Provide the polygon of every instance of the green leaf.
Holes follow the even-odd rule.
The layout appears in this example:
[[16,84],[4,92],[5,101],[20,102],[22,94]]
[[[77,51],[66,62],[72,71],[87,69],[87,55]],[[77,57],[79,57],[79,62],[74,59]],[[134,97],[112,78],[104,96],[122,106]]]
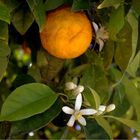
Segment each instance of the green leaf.
[[116,42],[116,49],[115,54],[114,58],[115,56],[115,61],[116,63],[122,71],[125,71],[129,63],[130,58],[132,54],[132,31],[131,27],[127,21],[126,21],[124,26],[120,32],[119,32],[118,36],[120,40],[123,40],[119,42]]
[[43,84],[37,83],[33,83],[29,84],[26,84],[15,89],[8,97],[4,103],[2,107],[0,120],[14,121],[24,119],[32,116],[43,112],[50,108],[56,100],[57,99],[57,95],[47,86]]
[[[135,109],[138,121],[140,122],[140,107],[139,109],[140,103],[139,101],[140,97],[139,92],[134,83],[125,76],[123,76],[123,80],[122,78],[121,82],[124,86],[125,90],[125,92],[127,99],[129,102],[134,108]],[[122,77],[122,75],[120,71],[116,69],[111,69],[112,71],[112,75],[115,75],[116,76],[115,79],[119,80],[121,80],[117,78],[119,77]],[[116,85],[119,86],[119,85],[120,84]],[[124,108],[125,110],[125,107]]]
[[99,56],[95,57],[96,58],[92,59],[91,58],[92,62],[97,60],[98,61],[91,64],[87,65],[87,67],[85,67],[85,71],[84,69],[82,73],[81,72],[80,84],[91,87],[93,89],[100,95],[101,101],[102,103],[107,100],[108,100],[108,82],[106,77],[105,72],[103,65],[103,63],[99,64],[100,62],[101,61],[96,59],[98,59],[97,57]]
[[[80,73],[82,74],[82,78],[80,80],[80,84],[85,85],[83,86],[88,86],[92,88],[94,88],[95,84],[95,74],[94,65],[92,64],[82,64],[84,65],[80,65],[79,67],[76,67],[80,69],[78,70],[84,70]],[[89,74],[90,72],[90,76]],[[76,71],[76,68],[75,69]]]
[[107,68],[111,65],[114,55],[114,42],[110,40],[108,41],[107,41],[103,49],[103,59],[105,68]]
[[[8,24],[0,20],[0,29],[1,27],[0,36],[0,41],[2,42],[2,46],[5,47],[3,46],[8,45]],[[5,50],[3,53],[4,53],[3,56],[4,56],[9,53]],[[5,43],[5,44],[4,45],[4,43]]]
[[87,119],[87,124],[85,128],[84,126],[84,130],[85,134],[87,140],[92,139],[105,139],[109,140],[110,139],[108,135],[104,129],[99,125],[98,124],[95,120],[93,120]]
[[23,5],[22,5],[13,11],[11,17],[12,15],[11,20],[12,22],[18,32],[22,35],[24,35],[27,31],[34,21],[34,18],[28,7],[26,7]]
[[11,12],[22,4],[23,4],[23,1],[15,0],[8,0],[4,1],[6,0],[1,0],[3,4],[5,4],[9,10]]
[[46,10],[49,11],[47,10],[51,10],[55,9],[63,4],[64,4],[64,0],[46,0],[45,5]]
[[100,116],[96,117],[95,118],[95,119],[100,126],[106,131],[110,138],[111,139],[113,139],[113,135],[111,127],[108,122],[107,120]]
[[10,89],[8,87],[8,83],[7,85],[6,80],[2,80],[0,83],[0,111],[2,106],[2,105],[4,101],[10,93]]
[[38,114],[29,118],[25,119],[20,121],[12,122],[11,132],[10,132],[12,136],[15,135],[23,134],[28,133],[35,130],[40,129],[40,128],[45,126],[50,122],[61,112],[62,108],[62,104],[59,100],[57,101],[46,111],[40,114]]
[[102,117],[106,117],[114,119],[122,123],[131,128],[133,128],[138,131],[140,131],[140,123],[138,121],[130,120],[122,118],[111,116],[106,115]]
[[123,0],[105,0],[96,8],[100,9],[112,6],[116,8],[118,8],[120,5],[122,1]]
[[111,68],[110,66],[109,73],[110,77],[112,81],[117,82],[119,82],[120,81],[122,77],[122,73],[117,69],[112,66]]
[[[0,63],[1,61],[0,70],[0,81],[1,81],[3,77],[7,67],[8,63],[8,58],[4,57],[0,57]],[[0,54],[1,56],[1,51]],[[1,49],[0,48],[0,50],[1,50]],[[8,49],[8,51],[9,51],[9,50]]]
[[125,7],[121,6],[120,7],[113,11],[111,14],[108,27],[109,31],[109,33],[110,39],[115,40],[117,40],[116,34],[117,35],[124,25],[124,8]]
[[118,86],[116,86],[115,91],[115,93],[113,95],[113,103],[114,103],[116,107],[114,111],[111,113],[115,116],[118,116],[119,117],[123,115],[125,115],[125,114],[128,110],[130,108],[130,104],[128,100],[125,92],[125,88],[123,84],[122,83],[118,84]]
[[138,40],[138,30],[139,32],[138,27],[138,18],[132,9],[130,9],[128,15],[127,16],[127,20],[129,23],[132,29],[132,53],[131,57],[129,61],[131,64],[132,59],[133,60],[136,53],[137,46]]
[[6,5],[5,5],[1,3],[0,4],[0,20],[4,21],[8,23],[10,23],[10,12]]
[[91,91],[89,93],[87,90],[83,92],[84,97],[85,97],[92,107],[98,109],[100,105],[100,97],[97,92],[93,89],[91,88],[87,88]]
[[33,0],[28,0],[27,2],[31,10],[38,25],[40,30],[41,31],[44,25],[46,17],[46,13],[45,6],[42,0],[40,0],[36,2]]
[[140,63],[140,51],[139,51],[133,60],[132,60],[127,69],[127,71],[131,76],[135,77],[136,75],[136,73],[139,67]]
[[[55,78],[62,68],[64,64],[65,60],[66,59],[60,59],[53,56],[48,53],[46,53],[46,50],[45,52],[39,52],[39,54],[37,58],[37,62],[39,65],[39,67],[41,75],[42,80],[46,82],[47,83],[51,82],[51,80]],[[40,59],[43,60],[41,64],[40,62]],[[43,53],[44,53],[45,56],[43,56]],[[43,51],[45,50],[40,50]],[[45,59],[46,56],[46,60]]]
[[140,7],[140,1],[138,0],[133,0],[132,3],[133,6],[136,12],[140,15],[140,10],[139,5]]
[[0,34],[0,65],[1,63],[0,68],[0,82],[2,78],[4,74],[4,73],[6,70],[8,63],[8,57],[10,54],[10,50],[8,46],[8,24],[7,23],[0,20],[0,25],[1,29]]
[[89,3],[89,1],[85,0],[74,0],[72,6],[72,10],[74,11],[85,10],[90,8]]
[[129,101],[134,107],[136,112],[137,118],[137,119],[140,123],[140,106],[139,108],[140,104],[140,95],[138,90],[133,82],[125,77],[124,76],[123,83],[125,87],[125,90],[127,97]]

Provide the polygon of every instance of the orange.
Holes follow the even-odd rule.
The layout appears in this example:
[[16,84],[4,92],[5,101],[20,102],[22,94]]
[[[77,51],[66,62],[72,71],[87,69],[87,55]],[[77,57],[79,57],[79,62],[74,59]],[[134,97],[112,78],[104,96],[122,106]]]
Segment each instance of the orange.
[[84,12],[72,12],[70,8],[71,7],[62,7],[60,8],[59,8],[50,12],[46,17],[46,22],[44,27],[40,34],[40,36],[43,48],[49,52],[52,55],[59,58],[66,59],[74,58],[79,56],[85,52],[89,46],[92,38],[92,28],[89,20],[85,14]]

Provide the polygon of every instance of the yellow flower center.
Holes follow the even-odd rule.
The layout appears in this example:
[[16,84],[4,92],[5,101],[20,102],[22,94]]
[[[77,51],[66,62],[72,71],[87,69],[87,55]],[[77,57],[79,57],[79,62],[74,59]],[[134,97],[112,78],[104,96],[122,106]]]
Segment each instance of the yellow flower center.
[[76,119],[77,120],[82,117],[82,114],[78,111],[79,112],[75,112],[74,115]]

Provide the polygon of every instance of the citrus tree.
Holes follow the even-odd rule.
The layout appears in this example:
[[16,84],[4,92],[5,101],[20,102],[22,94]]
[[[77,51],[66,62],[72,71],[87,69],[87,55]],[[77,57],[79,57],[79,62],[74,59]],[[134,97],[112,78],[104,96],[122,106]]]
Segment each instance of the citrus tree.
[[114,139],[112,138],[125,139],[140,138],[140,15],[140,0],[19,0],[0,0],[0,92],[0,139],[28,139],[32,138],[37,139]]

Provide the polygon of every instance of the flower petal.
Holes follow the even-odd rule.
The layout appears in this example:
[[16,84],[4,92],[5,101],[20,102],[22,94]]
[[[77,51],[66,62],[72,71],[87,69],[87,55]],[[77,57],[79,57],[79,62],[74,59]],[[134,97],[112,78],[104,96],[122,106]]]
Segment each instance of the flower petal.
[[80,110],[80,113],[83,115],[92,115],[97,113],[97,110],[93,109],[84,109]]
[[82,97],[81,93],[79,93],[76,98],[75,105],[75,110],[78,111],[80,110],[82,103]]
[[72,90],[76,88],[78,86],[72,82],[67,82],[65,85],[66,90]]
[[97,24],[94,22],[92,22],[95,32],[97,32],[99,28]]
[[86,126],[86,122],[85,118],[81,116],[78,120],[78,121],[81,125]]
[[102,39],[98,39],[99,49],[100,52],[102,50],[104,45],[104,41]]
[[67,114],[73,114],[74,112],[74,110],[67,106],[63,106],[65,107],[62,107],[63,112],[65,112]]
[[69,120],[67,124],[70,128],[71,127],[74,125],[75,119],[74,115],[72,115]]
[[82,92],[83,92],[84,88],[84,86],[80,85],[78,85],[74,90],[74,94],[77,95]]

